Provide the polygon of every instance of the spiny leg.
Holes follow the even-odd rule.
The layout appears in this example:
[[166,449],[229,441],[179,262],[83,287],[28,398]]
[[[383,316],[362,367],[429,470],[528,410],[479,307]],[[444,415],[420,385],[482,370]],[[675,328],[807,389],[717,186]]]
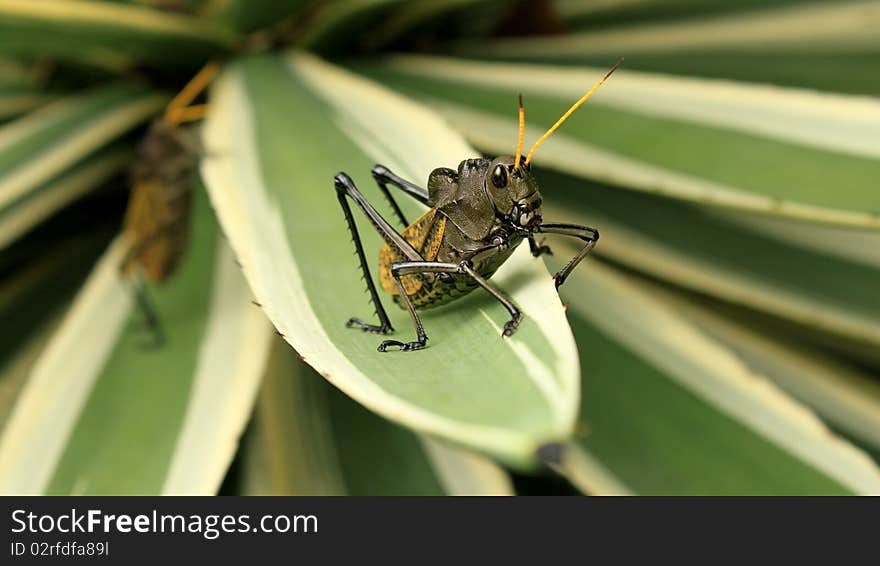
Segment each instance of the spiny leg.
[[426,190],[398,176],[382,165],[375,165],[372,169],[372,174],[377,184],[391,205],[395,214],[405,228],[409,224],[402,211],[388,189],[387,185],[390,184],[400,189],[423,204],[427,205],[428,199],[428,194]]
[[379,320],[379,325],[370,324],[358,318],[352,317],[346,323],[346,327],[358,327],[364,331],[385,334],[394,330],[381,302],[369,269],[363,247],[351,209],[347,198],[352,198],[359,206],[377,230],[390,245],[398,249],[406,256],[415,259],[421,259],[418,253],[398,234],[391,227],[366,200],[348,176],[341,172],[334,179],[338,199],[342,208],[348,225],[371,300],[375,308],[375,312]]
[[599,240],[599,233],[596,229],[580,225],[561,223],[543,223],[534,229],[535,233],[557,234],[575,237],[585,242],[584,247],[561,269],[554,276],[556,288],[559,288],[577,265],[593,248]]
[[352,316],[346,323],[346,327],[358,327],[367,332],[386,334],[394,330],[380,300],[370,273],[368,267],[361,240],[349,205],[346,199],[346,193],[344,189],[340,190],[340,184],[338,179],[336,185],[338,198],[343,210],[352,238],[370,297],[375,309],[375,313],[379,319],[379,325],[370,324],[363,320]]

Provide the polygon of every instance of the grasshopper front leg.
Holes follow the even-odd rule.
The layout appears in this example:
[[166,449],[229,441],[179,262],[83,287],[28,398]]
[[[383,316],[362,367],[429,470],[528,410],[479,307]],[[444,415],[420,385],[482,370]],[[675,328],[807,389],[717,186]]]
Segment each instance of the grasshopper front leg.
[[550,247],[542,244],[538,244],[533,234],[529,233],[527,237],[529,243],[530,251],[533,257],[538,257],[544,254],[549,255],[554,255]]
[[585,242],[584,246],[567,264],[554,275],[555,284],[557,289],[561,286],[576,266],[595,246],[599,239],[599,231],[590,227],[572,224],[560,223],[542,223],[532,231],[536,233],[557,234],[575,237]]

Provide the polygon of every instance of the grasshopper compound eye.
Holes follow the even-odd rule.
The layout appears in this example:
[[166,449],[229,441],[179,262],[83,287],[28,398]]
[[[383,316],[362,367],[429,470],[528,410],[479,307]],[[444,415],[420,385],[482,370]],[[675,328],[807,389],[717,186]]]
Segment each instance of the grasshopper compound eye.
[[500,189],[506,187],[508,183],[509,177],[508,171],[506,167],[499,164],[493,169],[492,176],[492,182],[495,187]]

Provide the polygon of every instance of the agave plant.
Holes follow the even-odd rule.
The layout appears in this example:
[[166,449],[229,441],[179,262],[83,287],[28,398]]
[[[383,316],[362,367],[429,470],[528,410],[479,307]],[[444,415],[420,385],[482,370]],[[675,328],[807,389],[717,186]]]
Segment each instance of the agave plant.
[[[0,297],[5,329],[0,350],[0,493],[486,494],[533,493],[797,494],[880,493],[880,193],[880,79],[874,70],[880,53],[880,2],[746,1],[490,1],[0,0]],[[349,173],[370,201],[387,210],[369,170],[377,162],[421,185],[435,167],[455,167],[464,158],[513,154],[517,141],[517,94],[525,99],[527,143],[532,143],[622,55],[625,65],[534,154],[533,171],[544,194],[546,217],[598,227],[603,239],[557,295],[550,273],[573,252],[565,241],[548,241],[556,255],[535,261],[523,245],[491,280],[522,308],[526,318],[514,337],[499,337],[507,313],[478,293],[424,315],[433,340],[423,352],[379,354],[374,336],[344,328],[346,318],[370,312],[332,180],[339,170]],[[178,150],[197,164],[180,263],[165,281],[143,285],[144,274],[122,268],[138,243],[123,219],[132,171],[145,166],[142,144],[172,98],[210,61],[222,69],[206,94],[205,121],[177,128],[196,143]],[[154,345],[139,302],[146,296],[165,338]],[[361,223],[368,255],[375,257],[381,241]],[[391,319],[401,333],[410,327],[406,311],[392,308]],[[412,219],[422,206],[407,201],[403,211]]]

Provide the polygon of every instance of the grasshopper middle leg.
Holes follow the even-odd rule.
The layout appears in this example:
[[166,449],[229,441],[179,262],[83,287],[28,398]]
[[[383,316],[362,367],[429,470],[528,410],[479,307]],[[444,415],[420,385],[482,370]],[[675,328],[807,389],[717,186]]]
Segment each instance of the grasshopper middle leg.
[[421,203],[427,205],[428,201],[428,192],[424,189],[398,176],[382,165],[375,165],[372,169],[372,174],[374,179],[388,201],[391,205],[394,212],[398,219],[405,228],[409,224],[402,211],[388,189],[389,184],[401,190]]
[[512,318],[504,325],[503,336],[511,336],[519,325],[522,319],[521,312],[512,301],[489,284],[487,280],[474,271],[469,261],[464,261],[459,264],[427,261],[394,262],[391,272],[400,296],[414,323],[417,335],[416,341],[406,343],[393,340],[386,340],[381,343],[378,349],[383,352],[389,347],[394,346],[398,347],[403,351],[415,350],[424,348],[427,338],[420,318],[402,285],[400,277],[405,275],[431,273],[440,274],[464,274],[469,276],[480,286],[502,304],[509,313]]

